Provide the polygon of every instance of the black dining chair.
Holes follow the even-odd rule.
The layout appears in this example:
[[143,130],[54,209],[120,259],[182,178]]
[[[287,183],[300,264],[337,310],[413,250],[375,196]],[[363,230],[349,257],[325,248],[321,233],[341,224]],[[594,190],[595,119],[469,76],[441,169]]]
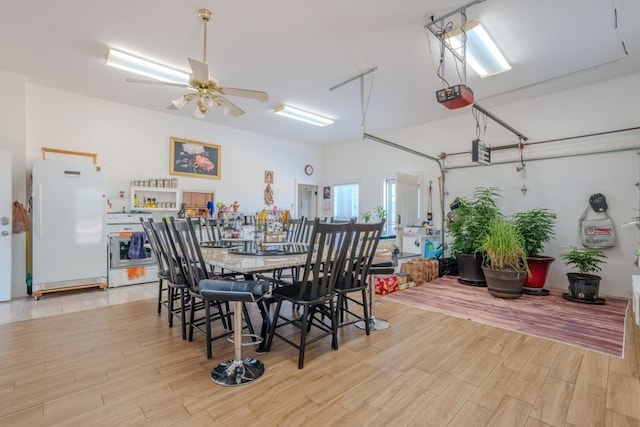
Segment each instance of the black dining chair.
[[220,241],[223,237],[222,227],[219,220],[209,218],[205,220],[205,226],[204,226],[208,240],[211,241],[216,241],[216,242]]
[[305,218],[305,220],[302,224],[299,231],[297,238],[298,242],[303,243],[308,243],[311,238],[313,228],[316,220],[320,223],[322,223],[317,216],[314,220],[310,220],[309,218]]
[[[207,357],[212,358],[212,341],[226,337],[232,334],[232,317],[235,313],[230,309],[228,301],[205,300],[200,293],[199,284],[202,280],[211,279],[223,279],[223,277],[212,273],[210,267],[205,263],[195,231],[191,222],[177,219],[172,217],[168,220],[171,224],[174,234],[179,245],[179,249],[183,257],[183,268],[189,284],[190,309],[188,327],[188,340],[192,342],[194,329],[203,334],[206,340]],[[224,330],[221,334],[213,336],[211,324],[219,319]],[[255,334],[245,305],[243,303],[242,307],[246,321],[246,326],[251,334]],[[204,311],[204,315],[196,316],[197,312]]]
[[173,326],[174,317],[180,318],[182,338],[186,340],[186,323],[188,304],[188,292],[189,286],[188,281],[181,263],[181,257],[171,233],[171,231],[165,222],[151,222],[151,232],[157,240],[161,253],[162,264],[165,265],[164,271],[167,277],[167,297],[166,301],[169,327]]
[[[335,284],[334,291],[337,296],[337,304],[339,327],[342,327],[364,321],[366,334],[370,335],[367,291],[368,287],[368,277],[384,225],[384,221],[378,223],[359,223],[353,224],[350,246],[345,259],[343,273]],[[359,306],[358,312],[354,310],[353,304]],[[350,302],[352,306],[348,307]]]
[[301,218],[294,218],[290,219],[285,229],[287,242],[298,242],[300,235],[306,219],[303,215]]
[[151,225],[153,221],[152,219],[146,220],[142,217],[140,217],[140,221],[158,265],[158,284],[157,313],[159,317],[163,306],[167,306],[168,302],[165,298],[165,294],[167,291],[167,283],[170,277],[167,263],[164,258],[161,247],[155,232],[153,230]]
[[[275,336],[298,349],[298,368],[303,369],[306,346],[328,336],[332,336],[332,348],[338,350],[338,340],[337,335],[338,327],[333,290],[336,282],[342,274],[344,262],[351,236],[352,223],[338,224],[322,224],[317,217],[314,221],[305,265],[300,272],[299,280],[289,284],[275,280],[271,297],[276,304],[270,327],[266,350],[270,350]],[[298,328],[300,337],[295,343],[291,338],[290,333],[280,331],[289,327]],[[290,303],[292,307],[302,308],[302,314],[298,315],[298,310],[281,310],[284,302]],[[315,317],[316,312],[322,314],[321,318]]]

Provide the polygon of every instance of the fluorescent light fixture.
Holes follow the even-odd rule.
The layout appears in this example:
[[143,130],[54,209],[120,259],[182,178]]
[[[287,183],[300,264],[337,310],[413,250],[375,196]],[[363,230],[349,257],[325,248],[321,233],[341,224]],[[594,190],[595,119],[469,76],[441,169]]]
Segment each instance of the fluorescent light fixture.
[[[480,23],[476,21],[472,21],[467,24],[464,32],[467,38],[466,45],[466,63],[481,77],[485,77],[495,75],[511,69],[511,67],[508,63],[503,55]],[[462,30],[458,28],[451,31],[448,35],[448,40],[452,48],[458,51],[462,48]]]
[[166,82],[184,84],[188,84],[190,77],[189,73],[171,68],[124,52],[113,49],[109,49],[106,64],[117,68],[155,79]]
[[334,123],[334,120],[309,112],[293,107],[286,105],[280,105],[273,110],[275,114],[279,115],[300,121],[322,127],[330,125]]

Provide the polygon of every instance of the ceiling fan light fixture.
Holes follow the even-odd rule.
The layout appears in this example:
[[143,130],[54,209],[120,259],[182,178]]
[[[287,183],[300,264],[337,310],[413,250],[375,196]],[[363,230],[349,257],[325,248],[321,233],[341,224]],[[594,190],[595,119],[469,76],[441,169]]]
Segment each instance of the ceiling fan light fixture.
[[334,120],[320,115],[293,107],[288,105],[283,104],[276,107],[273,111],[276,115],[278,115],[300,121],[306,123],[321,127],[325,127],[334,123]]
[[[482,78],[498,74],[510,70],[511,66],[493,40],[478,21],[471,21],[466,26],[464,32],[467,38],[466,45],[466,60],[468,65]],[[458,28],[451,31],[448,35],[448,41],[453,49],[460,50],[462,46],[462,30]]]
[[183,95],[179,97],[173,100],[172,99],[172,104],[179,110],[180,110],[190,101]]
[[208,108],[212,107],[214,105],[214,101],[212,97],[209,95],[202,97],[202,103]]
[[106,65],[158,80],[171,83],[188,84],[189,80],[190,74],[182,71],[171,68],[166,66],[125,52],[110,48],[106,60]]
[[208,110],[207,106],[204,103],[202,98],[199,98],[197,102],[193,113],[195,117],[200,118],[204,118]]

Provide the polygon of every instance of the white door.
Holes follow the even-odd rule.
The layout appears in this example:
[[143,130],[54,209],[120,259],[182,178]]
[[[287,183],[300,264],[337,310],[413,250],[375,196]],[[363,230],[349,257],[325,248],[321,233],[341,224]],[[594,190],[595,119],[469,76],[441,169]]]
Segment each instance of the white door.
[[11,277],[12,255],[11,251],[12,233],[12,162],[10,150],[0,148],[0,301],[9,301],[11,298]]
[[304,217],[314,219],[317,215],[317,207],[316,209],[317,195],[318,187],[314,185],[298,184],[297,197],[298,200],[297,207],[298,218]]
[[420,202],[420,177],[416,175],[397,173],[396,188],[396,213],[397,211],[396,224],[397,227],[403,227],[409,225],[415,225],[419,218]]

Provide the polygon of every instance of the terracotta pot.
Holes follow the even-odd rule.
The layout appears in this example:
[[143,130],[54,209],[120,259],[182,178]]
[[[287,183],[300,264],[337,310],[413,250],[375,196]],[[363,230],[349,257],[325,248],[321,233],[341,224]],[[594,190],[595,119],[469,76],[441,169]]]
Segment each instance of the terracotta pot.
[[527,257],[528,266],[531,274],[526,277],[523,287],[527,290],[535,291],[540,290],[544,287],[551,262],[555,261],[555,258],[546,256],[541,257]]

